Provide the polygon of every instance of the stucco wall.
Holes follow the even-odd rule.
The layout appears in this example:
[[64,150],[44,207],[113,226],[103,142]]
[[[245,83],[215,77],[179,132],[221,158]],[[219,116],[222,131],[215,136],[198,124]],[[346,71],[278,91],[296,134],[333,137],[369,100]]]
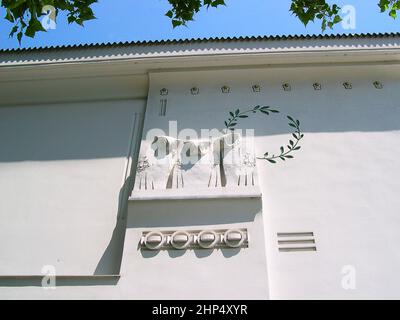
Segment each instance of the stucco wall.
[[[400,164],[397,156],[400,151],[398,144],[400,116],[397,67],[386,65],[354,65],[343,66],[254,69],[155,74],[152,79],[154,98],[148,98],[156,104],[160,88],[169,88],[168,105],[170,109],[182,111],[177,117],[179,130],[186,128],[195,129],[221,127],[230,110],[245,109],[256,104],[275,106],[282,112],[278,115],[258,116],[242,120],[241,128],[254,128],[258,155],[262,155],[266,151],[278,153],[280,145],[286,145],[292,134],[284,116],[288,114],[300,120],[305,137],[301,143],[302,149],[295,154],[295,158],[274,165],[261,161],[257,162],[263,197],[263,214],[266,238],[269,290],[271,298],[398,298],[400,294],[397,271],[400,267],[400,261],[395,245],[400,239],[398,231],[400,220],[397,214],[400,206],[398,191],[400,187],[396,171]],[[277,236],[278,232],[314,232],[317,252],[278,252]],[[350,273],[354,272],[354,288],[343,287],[342,283]],[[251,87],[254,83],[262,86],[261,93],[253,93]],[[192,86],[200,87],[200,94],[194,96],[189,93]],[[220,87],[227,84],[231,89],[230,94],[222,94]],[[281,87],[284,82],[290,83],[292,90],[287,93]],[[383,83],[383,89],[376,89],[372,83],[377,80]],[[346,90],[343,86],[344,81],[352,82],[352,90]],[[320,82],[323,90],[313,90],[313,82]]]
[[[282,113],[271,116],[255,116],[241,121],[241,128],[254,128],[257,153],[278,152],[280,146],[287,144],[291,134],[285,116],[289,114],[300,120],[305,136],[295,158],[274,165],[258,160],[259,180],[262,192],[262,209],[252,225],[245,221],[232,221],[228,213],[205,217],[200,221],[189,213],[182,221],[176,215],[166,222],[154,205],[154,216],[131,203],[120,281],[109,286],[63,286],[48,291],[38,288],[2,287],[0,293],[1,297],[75,298],[207,298],[207,286],[202,282],[205,276],[191,278],[190,265],[194,264],[193,271],[204,272],[210,267],[209,289],[232,278],[232,286],[239,291],[212,291],[210,297],[261,297],[264,293],[252,277],[254,256],[250,249],[263,250],[259,243],[264,232],[267,277],[260,272],[256,275],[268,289],[264,296],[276,299],[301,298],[400,298],[398,270],[400,261],[396,245],[400,240],[399,197],[400,183],[397,176],[400,120],[398,66],[383,64],[351,64],[353,65],[265,67],[247,69],[152,73],[146,114],[157,115],[160,105],[160,88],[169,88],[167,115],[150,126],[168,129],[168,120],[178,120],[178,129],[221,128],[229,111],[259,104],[276,106]],[[0,203],[1,219],[11,226],[0,234],[1,274],[39,273],[42,264],[57,264],[61,273],[94,273],[111,238],[118,209],[118,193],[123,180],[134,108],[132,102],[110,103],[105,102],[93,104],[0,108],[0,141],[10,151],[0,154],[1,193],[5,200]],[[229,257],[219,252],[200,258],[192,251],[177,257],[164,252],[145,258],[137,249],[140,232],[145,229],[158,228],[178,229],[190,227],[193,221],[193,227],[213,227],[217,225],[245,224],[257,230],[249,248]],[[277,232],[314,232],[317,252],[278,252]],[[351,266],[355,272],[355,288],[346,290],[342,285],[344,266]],[[89,122],[93,133],[82,140],[81,135]],[[377,79],[383,83],[383,89],[375,89],[371,83]],[[293,89],[288,92],[282,90],[282,82],[289,82]],[[232,92],[223,95],[220,88],[224,85],[230,86]],[[353,84],[352,90],[345,90],[342,84],[345,80]],[[255,94],[250,87],[260,83],[262,91]],[[194,86],[199,87],[199,95],[192,96],[189,89]],[[321,82],[322,90],[313,90],[313,82]],[[168,266],[172,268],[172,282],[165,271]],[[241,279],[235,279],[239,270],[246,275]],[[55,220],[54,212],[62,212],[62,218]],[[61,139],[67,147],[66,151],[57,144]],[[41,125],[41,118],[50,118],[46,125]],[[38,220],[30,212],[41,212]],[[175,282],[187,281],[177,289]],[[99,133],[103,138],[92,144]],[[60,185],[70,186],[60,191]],[[244,216],[246,208],[239,207]],[[14,141],[21,141],[17,149]],[[78,186],[72,187],[71,178]],[[41,146],[41,152],[34,153]]]
[[9,275],[40,275],[44,265],[53,265],[58,275],[85,275],[118,273],[118,264],[105,251],[110,242],[120,206],[119,201],[128,171],[132,150],[140,128],[145,101],[141,100],[6,107],[0,108],[0,221],[1,226],[0,239],[0,276]]
[[[204,199],[184,200],[132,201],[129,206],[127,228],[121,272],[120,290],[125,290],[126,298],[143,299],[267,299],[269,295],[263,230],[261,210],[261,199]],[[138,250],[138,245],[143,231],[158,230],[164,231],[173,230],[206,230],[227,229],[232,228],[247,228],[250,236],[250,244],[248,248],[191,249],[185,250],[164,250],[158,251]]]

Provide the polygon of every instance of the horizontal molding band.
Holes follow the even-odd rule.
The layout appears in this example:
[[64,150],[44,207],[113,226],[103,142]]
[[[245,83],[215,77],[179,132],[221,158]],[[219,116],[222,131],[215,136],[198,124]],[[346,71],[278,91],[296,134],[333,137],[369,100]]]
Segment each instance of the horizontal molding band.
[[[121,275],[55,275],[56,279],[119,279]],[[0,281],[2,280],[19,279],[23,280],[25,279],[29,280],[30,279],[41,279],[45,277],[50,275],[0,275]]]
[[133,191],[132,195],[129,199],[129,201],[143,201],[166,200],[186,200],[209,199],[219,199],[242,198],[261,198],[261,191],[259,187],[248,187],[244,188],[232,188],[226,189],[220,188],[218,189],[216,188],[204,190],[195,190],[187,191],[183,189],[165,190],[154,190],[147,192]]

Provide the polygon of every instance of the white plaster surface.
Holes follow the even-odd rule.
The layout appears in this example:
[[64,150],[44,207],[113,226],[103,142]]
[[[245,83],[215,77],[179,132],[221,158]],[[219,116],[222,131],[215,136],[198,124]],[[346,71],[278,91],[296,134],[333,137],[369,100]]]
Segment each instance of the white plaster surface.
[[132,138],[133,126],[138,125],[140,116],[143,112],[144,102],[139,100],[109,102],[24,106],[0,108],[0,221],[1,226],[0,239],[0,276],[11,275],[40,275],[43,265],[53,265],[59,275],[88,275],[114,268],[111,260],[103,265],[98,264],[111,238],[119,207],[118,201],[125,176]]
[[[256,153],[261,155],[266,151],[277,152],[282,144],[286,145],[291,133],[284,115],[289,114],[300,120],[305,136],[294,159],[272,165],[259,160],[257,165],[263,205],[256,199],[217,200],[185,199],[129,202],[120,280],[112,285],[62,286],[53,291],[31,286],[0,286],[0,298],[132,298],[137,299],[160,298],[270,298],[275,299],[400,298],[400,257],[396,249],[400,239],[399,196],[400,183],[398,178],[400,121],[398,66],[371,63],[327,66],[269,67],[177,72],[151,73],[144,134],[151,126],[168,130],[168,120],[178,120],[178,129],[220,128],[231,109],[259,104],[275,105],[282,114],[244,119],[240,126],[255,129]],[[74,114],[72,105],[0,108],[0,142],[9,151],[0,153],[1,226],[7,225],[0,234],[0,270],[2,275],[36,273],[42,264],[55,263],[61,256],[60,269],[63,274],[93,274],[108,244],[115,224],[119,191],[124,176],[125,158],[129,148],[130,125],[134,108],[128,103],[99,102],[91,104],[92,109],[81,103]],[[211,229],[224,226],[248,227],[250,234],[250,247],[235,254],[217,251],[207,255],[204,251],[163,252],[146,257],[136,248],[143,230]],[[317,252],[278,252],[277,232],[314,232]],[[354,266],[356,278],[354,290],[342,288],[342,271],[345,266]],[[164,87],[169,89],[167,117],[157,118],[160,99],[159,90]],[[93,145],[94,138],[78,139],[86,127],[95,128],[93,138],[99,133],[109,132]],[[114,150],[107,155],[87,152],[94,146],[99,152],[108,148]],[[59,149],[58,141],[68,138],[70,149]],[[76,147],[86,156],[65,157]],[[52,115],[52,109],[64,110],[57,122]],[[376,90],[371,83],[378,80],[385,84],[382,90]],[[341,84],[345,81],[353,82],[353,90],[345,90]],[[259,83],[262,88],[261,93],[253,93],[250,86]],[[281,86],[283,82],[291,83],[292,91],[284,92]],[[231,94],[222,94],[220,88],[224,85],[231,86]],[[189,92],[192,85],[200,88],[199,95],[194,96]],[[322,84],[322,90],[314,91],[312,84],[317,81]],[[105,131],[104,126],[108,123],[113,130]],[[39,126],[43,117],[50,120]]]

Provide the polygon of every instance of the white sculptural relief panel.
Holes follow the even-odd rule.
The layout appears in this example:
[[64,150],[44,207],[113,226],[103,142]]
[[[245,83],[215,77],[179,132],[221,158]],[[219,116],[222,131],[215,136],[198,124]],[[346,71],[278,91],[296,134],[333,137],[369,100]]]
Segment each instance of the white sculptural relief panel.
[[194,140],[185,140],[167,136],[154,136],[153,141],[143,141],[141,153],[139,157],[134,193],[149,192],[156,190],[182,189],[186,191],[207,190],[214,194],[218,189],[255,187],[257,183],[256,163],[253,144],[250,138],[243,138],[241,134],[233,131],[226,133],[221,133],[220,136]]
[[[256,162],[262,165],[271,164],[292,159],[295,152],[302,147],[298,144],[304,135],[300,130],[300,121],[288,115],[280,114],[278,108],[266,104],[271,97],[260,94],[261,86],[251,86],[247,83],[238,83],[234,91],[227,85],[219,86],[221,80],[198,73],[198,86],[188,89],[187,82],[192,82],[196,73],[191,72],[177,73],[156,73],[152,75],[141,146],[132,198],[140,199],[187,197],[213,197],[232,196],[257,197],[261,196],[258,181]],[[292,134],[287,142],[274,149],[266,150],[264,146],[257,145],[258,155],[255,154],[254,135],[265,135],[264,120],[286,118]],[[249,88],[254,88],[249,93]]]

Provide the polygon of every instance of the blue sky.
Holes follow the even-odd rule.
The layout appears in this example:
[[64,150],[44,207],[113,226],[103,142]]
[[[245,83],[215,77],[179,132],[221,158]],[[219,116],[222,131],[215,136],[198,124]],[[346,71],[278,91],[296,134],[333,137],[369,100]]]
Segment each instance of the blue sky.
[[[195,21],[189,23],[187,27],[172,28],[170,20],[164,14],[169,8],[168,2],[164,0],[100,0],[93,7],[98,19],[86,23],[84,28],[74,25],[68,25],[64,16],[60,15],[57,20],[57,28],[46,33],[39,33],[34,39],[24,38],[22,47],[121,41],[175,39],[198,37],[272,35],[309,34],[321,33],[320,22],[305,27],[293,16],[288,11],[291,0],[226,0],[227,6],[215,9],[203,10],[195,16]],[[340,24],[332,31],[327,31],[327,33],[396,32],[400,32],[400,19],[394,20],[386,14],[380,14],[377,5],[378,0],[339,0],[331,1],[341,5],[353,5],[356,10],[356,29],[345,30]],[[15,48],[19,47],[17,40],[7,38],[12,25],[1,18],[0,27],[0,48]],[[6,15],[2,9],[1,16]]]

